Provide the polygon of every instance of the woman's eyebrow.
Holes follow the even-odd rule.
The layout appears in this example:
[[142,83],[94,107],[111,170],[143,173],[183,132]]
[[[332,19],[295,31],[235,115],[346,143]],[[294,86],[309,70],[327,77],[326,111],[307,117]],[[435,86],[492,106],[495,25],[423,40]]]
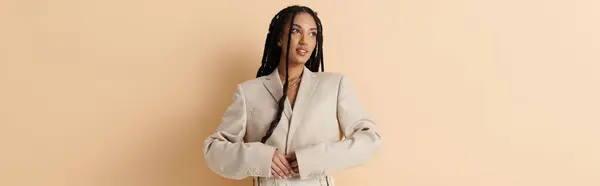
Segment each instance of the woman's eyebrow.
[[[296,27],[303,28],[301,26],[297,24],[293,24],[293,26],[298,26]],[[308,30],[317,30],[317,28],[311,28]]]

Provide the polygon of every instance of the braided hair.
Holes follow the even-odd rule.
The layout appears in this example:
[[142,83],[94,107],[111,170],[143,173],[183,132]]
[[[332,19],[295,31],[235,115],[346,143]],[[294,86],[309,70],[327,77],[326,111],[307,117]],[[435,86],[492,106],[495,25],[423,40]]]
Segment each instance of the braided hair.
[[261,140],[262,144],[266,142],[272,134],[281,119],[285,101],[287,98],[287,94],[289,79],[288,71],[289,69],[289,51],[291,40],[291,33],[294,17],[299,13],[308,13],[313,17],[317,26],[317,44],[315,49],[308,60],[304,65],[312,72],[324,71],[323,52],[322,46],[323,41],[322,28],[321,22],[316,13],[308,7],[295,5],[287,7],[277,13],[271,21],[265,43],[264,53],[262,59],[262,64],[257,73],[256,77],[266,76],[272,73],[278,66],[281,55],[281,49],[277,44],[278,40],[283,32],[286,21],[290,18],[290,32],[286,33],[288,38],[288,42],[286,48],[286,79],[283,88],[283,96],[278,102],[278,110],[274,119],[271,123],[265,135]]

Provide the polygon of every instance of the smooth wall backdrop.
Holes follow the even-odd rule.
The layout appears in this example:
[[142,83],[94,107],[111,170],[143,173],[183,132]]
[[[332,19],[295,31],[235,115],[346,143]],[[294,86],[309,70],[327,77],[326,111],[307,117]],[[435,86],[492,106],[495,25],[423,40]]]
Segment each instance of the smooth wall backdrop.
[[176,186],[251,185],[251,179],[239,181],[226,180],[209,171],[203,160],[202,142],[217,126],[225,109],[231,102],[236,84],[253,78],[259,65],[269,22],[276,12],[290,4],[308,5],[318,12],[323,22],[326,71],[345,73],[353,79],[362,102],[383,129],[384,148],[363,166],[335,174],[338,185],[436,186],[600,186],[600,10],[600,0],[520,0],[328,1],[267,1],[115,0],[93,1],[65,0],[2,0],[0,7],[0,186]]

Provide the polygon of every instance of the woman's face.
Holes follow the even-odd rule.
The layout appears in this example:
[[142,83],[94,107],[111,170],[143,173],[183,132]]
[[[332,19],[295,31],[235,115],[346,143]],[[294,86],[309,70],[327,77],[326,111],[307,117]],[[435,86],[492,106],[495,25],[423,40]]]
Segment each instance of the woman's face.
[[[310,57],[315,48],[317,41],[317,27],[314,18],[308,13],[302,12],[297,14],[294,18],[293,25],[291,32],[291,39],[290,48],[289,61],[291,65],[297,65],[299,64],[304,65]],[[286,48],[288,40],[288,35],[285,33],[289,33],[290,29],[290,21],[284,25],[283,34],[281,34],[280,43],[281,51],[283,62],[285,62]]]

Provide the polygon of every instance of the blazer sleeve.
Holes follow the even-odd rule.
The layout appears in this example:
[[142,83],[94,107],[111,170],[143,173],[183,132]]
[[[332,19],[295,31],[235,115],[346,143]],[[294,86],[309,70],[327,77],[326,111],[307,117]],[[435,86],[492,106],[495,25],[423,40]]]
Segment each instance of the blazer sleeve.
[[337,108],[337,116],[340,126],[345,137],[343,141],[321,143],[307,148],[296,151],[296,156],[301,179],[307,179],[312,177],[325,176],[337,171],[358,166],[368,160],[378,149],[381,145],[381,138],[378,128],[368,115],[359,102],[349,79],[342,76],[339,84]]
[[244,136],[246,132],[247,118],[247,110],[244,92],[242,86],[238,83],[237,89],[234,95],[234,101],[226,110],[221,122],[216,131],[207,138],[204,142],[204,158],[210,170],[226,178],[240,180],[249,176],[264,177],[271,177],[270,167],[275,147],[270,146],[259,142],[251,142],[247,143],[243,141]]

